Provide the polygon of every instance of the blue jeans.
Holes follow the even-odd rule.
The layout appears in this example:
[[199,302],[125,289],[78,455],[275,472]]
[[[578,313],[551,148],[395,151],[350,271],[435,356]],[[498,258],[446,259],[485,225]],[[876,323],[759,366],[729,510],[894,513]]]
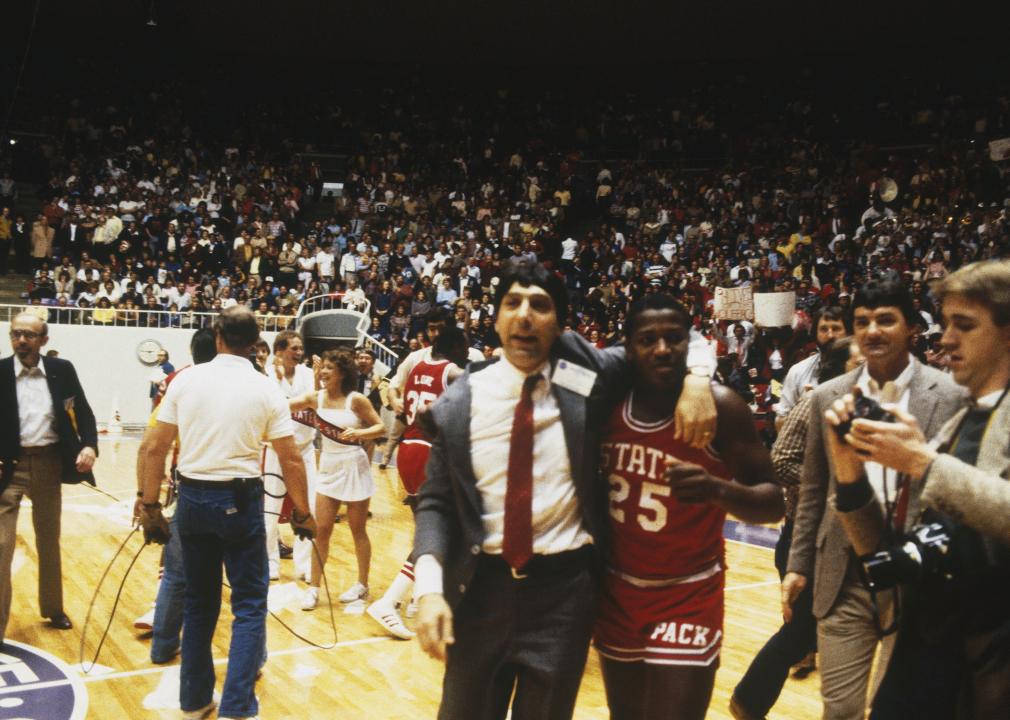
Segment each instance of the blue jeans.
[[181,710],[191,712],[212,702],[215,677],[211,645],[220,610],[223,562],[230,586],[233,621],[228,664],[219,711],[220,716],[244,717],[257,715],[259,706],[253,689],[265,648],[268,583],[268,563],[265,542],[262,482],[236,489],[232,487],[205,489],[181,484],[176,518],[182,546],[186,582],[180,692]]
[[162,558],[162,577],[157,596],[150,657],[152,662],[158,664],[169,662],[174,656],[180,645],[180,635],[182,630],[185,589],[185,581],[182,546],[175,515],[168,520],[171,533],[169,541],[164,547]]

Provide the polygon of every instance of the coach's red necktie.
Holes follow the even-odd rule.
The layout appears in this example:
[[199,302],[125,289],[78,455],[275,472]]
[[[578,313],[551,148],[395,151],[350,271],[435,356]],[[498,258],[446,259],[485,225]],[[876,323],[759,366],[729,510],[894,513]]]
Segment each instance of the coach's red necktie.
[[538,374],[527,377],[523,385],[520,399],[515,411],[511,436],[505,502],[503,547],[502,557],[514,571],[520,570],[532,557],[532,488],[534,431],[532,394],[542,376]]

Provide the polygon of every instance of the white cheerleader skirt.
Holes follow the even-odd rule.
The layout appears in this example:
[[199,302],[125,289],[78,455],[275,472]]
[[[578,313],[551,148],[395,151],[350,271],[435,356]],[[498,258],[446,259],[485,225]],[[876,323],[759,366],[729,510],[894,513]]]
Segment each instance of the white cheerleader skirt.
[[370,470],[370,462],[364,450],[359,446],[336,452],[323,451],[320,456],[318,472],[316,478],[316,492],[339,501],[352,502],[367,500],[374,494],[375,486]]

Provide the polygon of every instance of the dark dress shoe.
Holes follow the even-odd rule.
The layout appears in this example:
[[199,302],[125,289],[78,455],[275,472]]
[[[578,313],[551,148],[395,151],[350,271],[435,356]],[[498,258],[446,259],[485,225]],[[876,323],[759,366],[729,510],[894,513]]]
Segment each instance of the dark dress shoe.
[[278,541],[279,549],[279,557],[282,559],[288,559],[292,558],[293,554],[293,549],[289,546],[282,542]]
[[71,620],[64,613],[50,618],[49,619],[49,623],[51,627],[61,630],[67,630],[72,629],[73,626]]

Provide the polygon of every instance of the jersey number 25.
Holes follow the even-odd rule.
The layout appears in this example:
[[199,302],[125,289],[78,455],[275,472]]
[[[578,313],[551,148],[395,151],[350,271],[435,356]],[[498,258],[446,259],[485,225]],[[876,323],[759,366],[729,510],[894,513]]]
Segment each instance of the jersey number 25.
[[671,489],[669,485],[646,481],[642,482],[637,504],[628,498],[631,494],[631,485],[626,479],[619,475],[612,473],[608,478],[610,486],[610,515],[616,522],[626,523],[626,515],[633,512],[639,526],[644,530],[650,532],[660,532],[666,525],[668,517],[667,508],[660,498],[671,496]]

